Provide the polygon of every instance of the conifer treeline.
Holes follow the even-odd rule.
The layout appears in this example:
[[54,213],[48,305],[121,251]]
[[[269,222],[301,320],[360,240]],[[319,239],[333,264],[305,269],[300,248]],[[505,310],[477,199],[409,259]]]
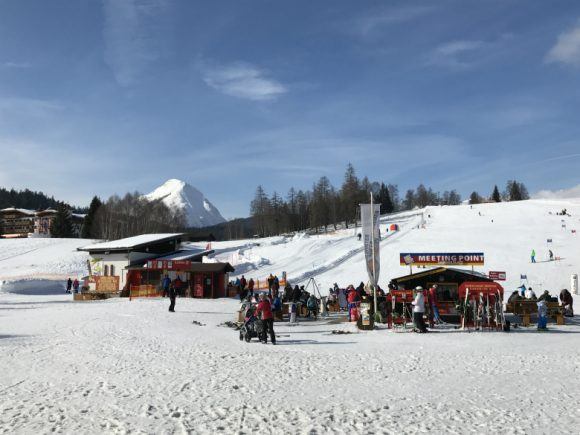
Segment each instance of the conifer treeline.
[[273,235],[312,228],[316,231],[326,230],[330,227],[335,229],[339,224],[347,225],[357,222],[360,204],[370,202],[369,192],[373,192],[374,201],[381,204],[381,214],[431,205],[455,205],[460,203],[461,197],[455,190],[447,191],[442,194],[436,193],[421,184],[415,189],[408,190],[403,201],[399,197],[398,186],[370,180],[366,177],[359,179],[352,164],[348,164],[341,187],[337,189],[325,175],[314,184],[311,190],[304,191],[291,188],[284,199],[276,191],[269,195],[259,185],[249,208],[258,235],[263,236]]
[[[262,185],[257,187],[255,195],[250,205],[250,213],[258,236],[276,235],[284,233],[309,229],[316,231],[325,231],[329,228],[336,229],[339,224],[348,226],[358,220],[359,204],[370,202],[369,194],[372,190],[375,203],[381,203],[381,214],[439,205],[460,205],[462,196],[455,190],[446,191],[441,194],[421,184],[415,189],[408,189],[400,199],[397,185],[374,181],[372,182],[366,177],[359,179],[352,164],[349,163],[341,187],[337,189],[325,175],[314,183],[311,190],[295,190],[292,186],[284,199],[277,191],[268,196]],[[503,193],[495,186],[489,198],[481,196],[476,192],[471,193],[470,204],[485,202],[518,201],[530,198],[526,186],[514,180],[509,180]]]
[[10,189],[0,188],[0,209],[11,207],[34,210],[43,210],[49,208],[57,209],[58,206],[65,203],[54,199],[54,197],[50,197],[41,192],[32,191],[28,189],[18,191],[14,189]]

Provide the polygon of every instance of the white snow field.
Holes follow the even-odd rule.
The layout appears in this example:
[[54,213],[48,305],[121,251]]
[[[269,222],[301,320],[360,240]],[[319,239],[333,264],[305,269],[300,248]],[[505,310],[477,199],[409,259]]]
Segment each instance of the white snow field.
[[[25,239],[0,241],[0,383],[0,433],[306,433],[577,433],[580,426],[580,322],[575,317],[562,326],[549,325],[549,332],[537,333],[534,327],[513,329],[511,333],[477,332],[441,329],[423,335],[381,329],[363,333],[334,317],[316,322],[302,321],[298,326],[276,323],[277,346],[240,342],[236,331],[220,324],[233,320],[238,304],[234,299],[205,300],[177,299],[176,313],[168,313],[168,301],[162,299],[74,302],[63,291],[63,277],[85,275],[86,253],[75,252],[76,247],[91,244],[88,240]],[[409,212],[384,219],[400,224],[401,229],[381,242],[381,285],[385,288],[389,279],[409,272],[398,264],[398,252],[485,252],[487,265],[480,271],[507,271],[506,293],[519,284],[520,274],[528,274],[528,284],[557,293],[563,287],[569,288],[571,273],[580,273],[580,241],[571,231],[580,224],[580,200],[571,199],[431,208],[425,211],[425,229],[418,229],[422,211]],[[218,258],[233,261],[239,273],[258,278],[286,271],[291,282],[314,276],[324,290],[336,281],[341,285],[366,281],[361,245],[352,229],[321,236],[300,236],[213,243]],[[552,251],[563,260],[530,264],[530,250],[535,248],[540,262],[546,258],[546,238],[553,238]],[[554,215],[565,207],[572,217]],[[351,333],[342,335],[332,334],[333,329]]]

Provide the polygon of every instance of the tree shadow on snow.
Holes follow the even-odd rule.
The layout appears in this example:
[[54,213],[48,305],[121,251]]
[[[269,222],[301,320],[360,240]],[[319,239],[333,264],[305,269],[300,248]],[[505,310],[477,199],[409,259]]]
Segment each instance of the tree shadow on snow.
[[356,344],[356,342],[349,341],[349,342],[338,341],[334,342],[328,341],[304,340],[285,340],[283,341],[277,341],[276,344],[279,345],[298,345],[302,344],[311,345],[313,344],[318,345],[339,345],[352,344]]

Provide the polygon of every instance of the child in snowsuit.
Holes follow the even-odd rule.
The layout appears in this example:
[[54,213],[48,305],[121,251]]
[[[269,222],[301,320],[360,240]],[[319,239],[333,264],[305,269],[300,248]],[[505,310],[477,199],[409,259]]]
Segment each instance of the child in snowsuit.
[[538,311],[538,324],[537,329],[540,330],[546,330],[547,328],[547,306],[546,301],[543,299],[538,302],[537,301]]

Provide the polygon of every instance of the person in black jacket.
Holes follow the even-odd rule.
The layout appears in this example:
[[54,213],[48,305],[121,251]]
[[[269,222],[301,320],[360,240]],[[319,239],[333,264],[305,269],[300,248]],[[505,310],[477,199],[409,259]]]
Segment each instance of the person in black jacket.
[[568,317],[573,317],[573,298],[571,294],[567,289],[563,289],[560,293],[559,297],[560,299],[561,304],[564,309],[564,315]]
[[299,301],[301,296],[301,291],[297,284],[292,292],[292,300],[293,302],[297,302]]
[[175,287],[173,283],[171,283],[169,287],[169,292],[168,292],[170,300],[169,312],[175,312],[174,308],[175,308],[176,295],[176,291]]

